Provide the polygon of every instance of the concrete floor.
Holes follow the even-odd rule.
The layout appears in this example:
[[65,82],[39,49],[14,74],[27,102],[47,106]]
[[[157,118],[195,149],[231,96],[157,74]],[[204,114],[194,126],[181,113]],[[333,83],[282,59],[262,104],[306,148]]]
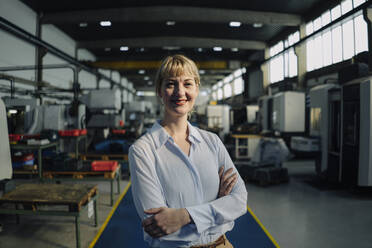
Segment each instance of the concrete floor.
[[[371,233],[372,221],[372,194],[368,192],[360,192],[352,189],[323,187],[321,184],[317,184],[314,175],[314,163],[310,161],[290,161],[283,165],[288,168],[291,178],[289,183],[265,187],[261,187],[253,184],[247,184],[248,194],[248,205],[277,242],[281,248],[347,248],[351,247],[364,248],[372,248],[372,237]],[[14,216],[1,216],[0,222],[3,223],[3,230],[0,234],[0,248],[31,247],[43,247],[60,248],[75,247],[75,229],[73,217],[53,217],[21,216],[21,225],[16,225]],[[108,215],[111,209],[109,205],[109,183],[97,182],[99,186],[99,227],[93,227],[93,219],[88,219],[87,214],[83,214],[81,222],[81,233],[82,247],[88,247]],[[128,182],[123,180],[121,185],[122,191]],[[237,244],[235,248],[244,248]],[[120,195],[115,195],[116,200]]]
[[[36,216],[20,215],[20,225],[17,225],[15,216],[4,215],[0,215],[0,223],[2,223],[2,232],[0,232],[0,248],[38,247],[41,248],[69,248],[76,247],[75,230],[75,226],[74,217],[56,216]],[[98,227],[94,227],[94,217],[89,219],[87,209],[82,212],[80,219],[80,226],[81,248],[87,248],[93,240],[108,216],[112,208],[110,205],[110,183],[107,181],[90,181],[83,183],[92,184],[97,184],[99,193],[98,202]],[[122,179],[120,187],[122,193],[129,181]],[[116,194],[117,188],[116,183],[114,185],[114,203],[118,200],[120,195]],[[74,181],[74,183],[79,183],[79,181]],[[70,182],[62,182],[65,183],[72,183]]]

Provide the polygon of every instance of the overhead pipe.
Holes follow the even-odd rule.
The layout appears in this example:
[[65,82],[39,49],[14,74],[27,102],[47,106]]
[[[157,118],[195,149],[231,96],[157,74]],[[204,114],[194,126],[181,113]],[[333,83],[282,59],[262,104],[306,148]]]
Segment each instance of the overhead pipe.
[[[80,62],[71,56],[55,47],[51,45],[30,33],[20,28],[2,17],[0,17],[0,28],[17,37],[36,46],[39,46],[44,48],[49,52],[58,57],[68,62],[69,63],[74,65],[81,69],[82,69],[110,82],[115,85],[126,90],[130,91],[128,88],[123,86],[119,83],[117,83],[105,75],[101,73],[99,73],[97,69],[92,68]],[[42,69],[46,68],[44,64]]]

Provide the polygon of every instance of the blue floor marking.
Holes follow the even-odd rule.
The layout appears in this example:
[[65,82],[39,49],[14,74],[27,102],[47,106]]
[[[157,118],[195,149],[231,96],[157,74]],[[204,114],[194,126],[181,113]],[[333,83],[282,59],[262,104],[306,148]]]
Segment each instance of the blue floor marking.
[[[135,209],[131,190],[130,188],[122,200],[105,229],[99,238],[94,247],[97,248],[146,248],[150,247],[144,242],[140,220]],[[237,248],[275,248],[275,246],[248,211],[246,214],[236,220],[233,230],[226,234],[230,242]]]

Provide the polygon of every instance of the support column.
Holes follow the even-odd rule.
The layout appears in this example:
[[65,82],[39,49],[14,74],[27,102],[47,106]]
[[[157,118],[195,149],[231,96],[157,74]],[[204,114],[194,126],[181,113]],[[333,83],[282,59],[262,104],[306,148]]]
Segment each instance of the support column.
[[367,23],[368,42],[369,60],[368,58],[369,63],[369,67],[371,71],[372,65],[372,55],[371,51],[372,47],[372,8],[370,7],[367,8],[363,10],[363,15],[364,19]]
[[[299,90],[302,90],[306,88],[306,77],[307,69],[306,71],[307,66],[306,51],[306,40],[305,42],[301,42],[298,46],[295,47],[295,55],[296,53],[298,64],[297,62],[298,72],[298,86]],[[300,27],[300,40],[304,38],[306,35],[306,24],[301,24]]]
[[[42,82],[43,79],[42,74],[43,62],[43,58],[47,52],[45,49],[40,46],[35,46],[35,65],[37,69],[35,71],[35,81],[38,83]],[[41,13],[37,15],[36,22],[36,37],[40,39],[41,39],[42,33],[42,19],[41,21],[43,14]],[[37,97],[40,101],[40,106],[42,103],[42,99],[39,93],[42,89],[42,88],[39,84],[35,89]]]
[[[268,93],[268,87],[270,83],[269,82],[269,60],[261,65],[261,69],[263,74],[263,88],[265,93]],[[269,48],[265,48],[265,59],[268,59],[270,57]]]

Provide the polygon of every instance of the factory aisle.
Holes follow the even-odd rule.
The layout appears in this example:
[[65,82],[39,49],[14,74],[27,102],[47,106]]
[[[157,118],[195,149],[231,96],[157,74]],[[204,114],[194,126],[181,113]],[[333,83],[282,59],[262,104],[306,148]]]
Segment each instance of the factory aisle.
[[[97,242],[93,241],[90,247],[101,248],[130,247],[149,247],[143,240],[143,234],[139,218],[136,212],[132,196],[131,190],[129,189],[118,205],[113,208],[116,208],[111,218],[107,223],[107,226],[103,225],[102,231],[97,238]],[[242,216],[235,222],[235,226],[232,231],[227,233],[227,236],[231,243],[237,247],[258,247],[273,248],[277,247],[271,239],[272,238],[264,227],[260,226],[259,222],[251,211],[249,210],[246,215]]]
[[315,170],[313,161],[290,161],[283,165],[289,169],[290,181],[288,184],[283,184],[264,188],[251,184],[247,184],[248,196],[248,204],[257,216],[282,248],[329,248],[333,247],[342,248],[356,247],[361,248],[372,248],[372,242],[371,228],[372,224],[372,190],[359,190],[326,186],[318,181],[315,176]]

